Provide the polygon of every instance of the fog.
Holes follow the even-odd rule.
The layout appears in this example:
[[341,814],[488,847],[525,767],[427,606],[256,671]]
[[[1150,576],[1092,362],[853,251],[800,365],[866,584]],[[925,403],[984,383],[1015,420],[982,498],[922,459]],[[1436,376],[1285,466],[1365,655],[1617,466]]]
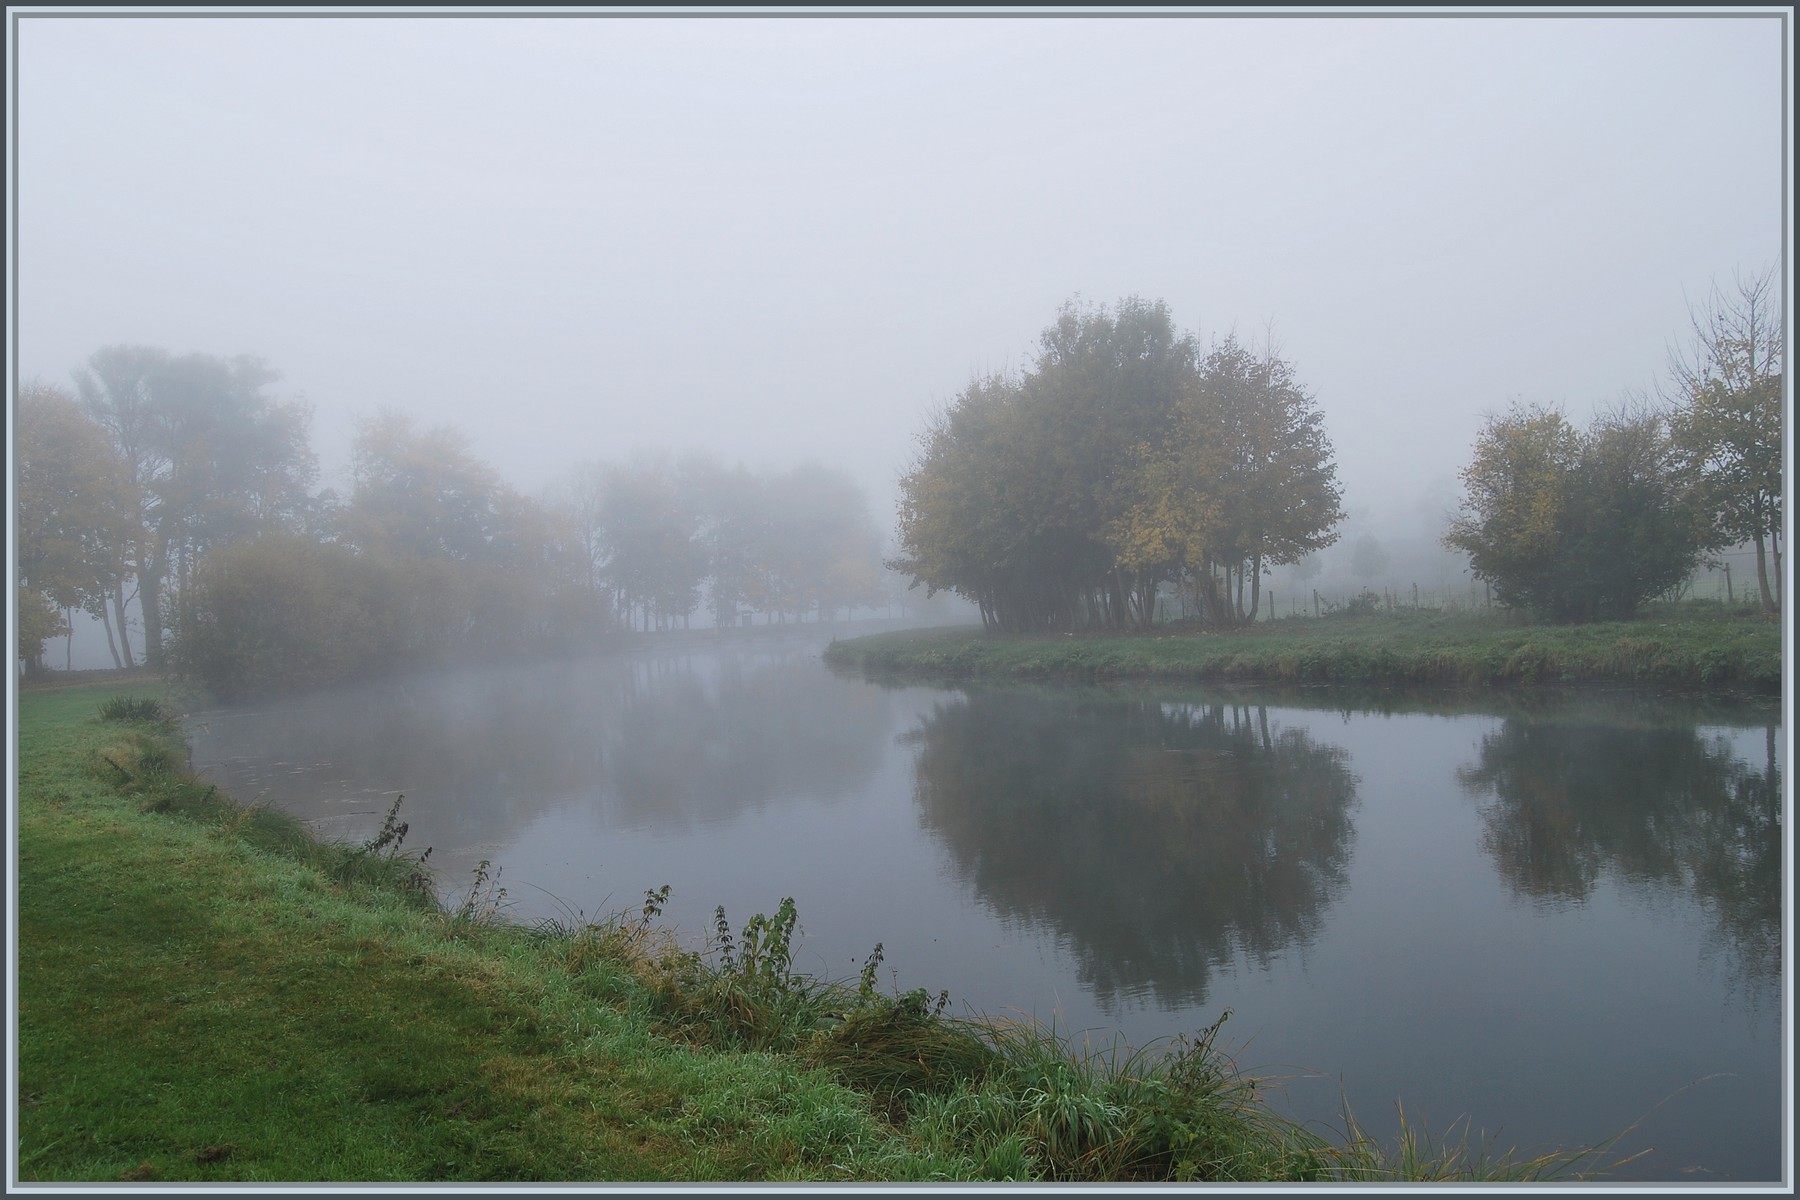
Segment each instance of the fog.
[[353,422],[386,406],[457,426],[513,486],[534,492],[583,462],[652,450],[705,453],[762,470],[813,459],[853,473],[885,527],[923,424],[979,373],[1029,367],[1037,336],[1066,300],[1164,299],[1180,325],[1202,336],[1272,337],[1324,410],[1348,510],[1362,530],[1427,546],[1484,416],[1516,400],[1563,405],[1575,421],[1655,384],[1710,284],[1783,260],[1789,176],[1784,14],[1420,15],[887,16],[295,15],[90,14],[13,8],[13,380],[64,384],[98,347],[122,342],[264,359],[284,376],[276,391],[311,403],[323,485],[346,489]]

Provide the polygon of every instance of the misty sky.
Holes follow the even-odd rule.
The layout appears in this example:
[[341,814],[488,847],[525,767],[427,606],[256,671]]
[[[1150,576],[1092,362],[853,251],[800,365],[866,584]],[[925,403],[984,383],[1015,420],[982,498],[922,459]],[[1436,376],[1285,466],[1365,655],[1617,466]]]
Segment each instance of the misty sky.
[[344,489],[353,419],[387,405],[460,427],[511,483],[532,493],[577,463],[661,447],[776,469],[809,457],[850,471],[869,488],[883,526],[925,420],[980,372],[1029,366],[1037,336],[1065,300],[1165,299],[1184,329],[1275,338],[1325,412],[1349,506],[1413,520],[1422,494],[1453,482],[1486,413],[1518,400],[1560,403],[1580,422],[1627,391],[1652,387],[1710,283],[1781,261],[1787,217],[1783,15],[1464,16],[841,17],[85,16],[24,13],[12,33],[16,378],[63,384],[97,347],[124,342],[265,359],[285,376],[276,391],[311,401],[326,483]]

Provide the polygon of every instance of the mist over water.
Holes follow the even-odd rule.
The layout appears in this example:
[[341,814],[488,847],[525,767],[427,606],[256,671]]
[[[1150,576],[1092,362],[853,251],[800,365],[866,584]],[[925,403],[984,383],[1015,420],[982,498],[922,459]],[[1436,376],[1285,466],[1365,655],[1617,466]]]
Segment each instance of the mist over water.
[[1627,1177],[1712,1182],[1771,1179],[1780,1173],[1780,710],[1620,693],[1460,700],[1327,690],[882,686],[826,670],[817,632],[667,638],[664,648],[536,667],[441,673],[190,717],[196,768],[242,800],[276,804],[311,821],[322,836],[363,839],[400,792],[411,851],[427,847],[448,901],[465,892],[480,859],[496,865],[513,920],[596,918],[638,906],[645,889],[671,885],[667,917],[697,946],[721,904],[735,927],[793,895],[801,920],[797,966],[823,978],[851,979],[879,941],[886,986],[948,990],[958,1011],[1033,1016],[1100,1047],[1117,1034],[1139,1045],[1205,1026],[1230,1009],[1224,1037],[1243,1067],[1284,1077],[1277,1101],[1300,1118],[1339,1128],[1341,1095],[1368,1129],[1388,1133],[1396,1101],[1438,1133],[1456,1119],[1524,1151],[1597,1142],[1639,1121],[1619,1155],[1654,1145]]

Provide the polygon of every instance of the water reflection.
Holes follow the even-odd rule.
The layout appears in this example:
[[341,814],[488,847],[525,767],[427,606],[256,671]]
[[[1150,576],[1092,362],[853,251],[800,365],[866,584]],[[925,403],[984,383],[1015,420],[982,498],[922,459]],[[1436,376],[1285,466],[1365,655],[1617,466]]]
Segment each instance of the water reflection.
[[1058,1014],[1065,1030],[1121,1031],[1137,1045],[1209,1023],[1227,1006],[1255,1045],[1245,1065],[1318,1072],[1282,1090],[1295,1118],[1332,1126],[1346,1097],[1375,1122],[1400,1099],[1440,1127],[1457,1116],[1534,1150],[1603,1139],[1656,1111],[1638,1135],[1658,1147],[1633,1177],[1772,1179],[1781,1142],[1779,1022],[1760,1018],[1749,984],[1780,997],[1782,792],[1779,708],[1615,694],[1354,692],[1322,688],[877,687],[822,670],[815,647],[758,642],[437,677],[200,716],[194,760],[239,799],[277,802],[304,816],[355,809],[360,828],[320,823],[327,836],[367,837],[393,791],[406,791],[415,836],[454,888],[481,857],[503,867],[525,918],[612,910],[654,885],[673,883],[681,926],[700,931],[716,903],[738,918],[798,897],[809,971],[845,978],[879,940],[901,980],[945,987],[976,1011]]
[[[891,723],[882,692],[825,677],[814,659],[799,655],[727,655],[707,652],[587,660],[558,666],[426,675],[258,707],[200,714],[191,731],[197,761],[234,794],[310,813],[308,806],[362,796],[354,808],[359,827],[378,817],[382,798],[403,791],[411,813],[427,808],[442,821],[454,818],[461,843],[504,842],[531,820],[574,803],[597,814],[605,828],[677,832],[731,819],[777,799],[834,798],[854,790],[880,760]],[[327,836],[352,836],[346,828],[321,828]]]
[[1257,963],[1316,935],[1323,910],[1345,883],[1356,789],[1345,749],[1271,722],[1267,707],[1098,698],[1080,692],[981,690],[938,703],[912,735],[919,744],[915,791],[923,825],[943,841],[959,873],[999,915],[1054,928],[1078,959],[1081,981],[1110,1013],[1121,999],[1149,993],[1167,1007],[1204,1004],[1210,975],[1242,954]]
[[1782,797],[1775,724],[1763,727],[1761,763],[1754,766],[1726,733],[1654,720],[1624,724],[1578,715],[1562,719],[1507,719],[1481,739],[1478,760],[1456,774],[1468,793],[1483,798],[1483,846],[1507,884],[1520,896],[1545,904],[1582,904],[1608,875],[1640,894],[1687,892],[1706,910],[1744,983],[1763,993],[1778,986],[1781,966]]

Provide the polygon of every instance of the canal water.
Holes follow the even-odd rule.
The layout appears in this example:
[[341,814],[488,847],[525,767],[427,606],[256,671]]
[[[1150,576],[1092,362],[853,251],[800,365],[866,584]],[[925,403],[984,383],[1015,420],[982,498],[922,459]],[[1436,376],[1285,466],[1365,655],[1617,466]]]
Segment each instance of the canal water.
[[1220,1039],[1242,1069],[1274,1080],[1276,1106],[1328,1134],[1345,1130],[1345,1105],[1364,1129],[1385,1139],[1406,1124],[1525,1156],[1619,1137],[1607,1160],[1644,1151],[1613,1178],[1704,1185],[1778,1181],[1783,1159],[1783,735],[1779,705],[1618,692],[1478,694],[1158,686],[888,685],[827,669],[816,638],[730,636],[588,660],[420,676],[189,716],[195,768],[243,802],[274,804],[307,820],[322,838],[367,839],[399,794],[412,852],[426,848],[448,903],[463,899],[485,859],[512,920],[591,919],[640,906],[646,889],[671,887],[664,917],[699,947],[720,905],[735,928],[792,895],[799,913],[798,969],[849,981],[880,942],[884,987],[948,992],[958,1013],[1031,1017],[1094,1049],[1191,1035],[1230,1011]]

